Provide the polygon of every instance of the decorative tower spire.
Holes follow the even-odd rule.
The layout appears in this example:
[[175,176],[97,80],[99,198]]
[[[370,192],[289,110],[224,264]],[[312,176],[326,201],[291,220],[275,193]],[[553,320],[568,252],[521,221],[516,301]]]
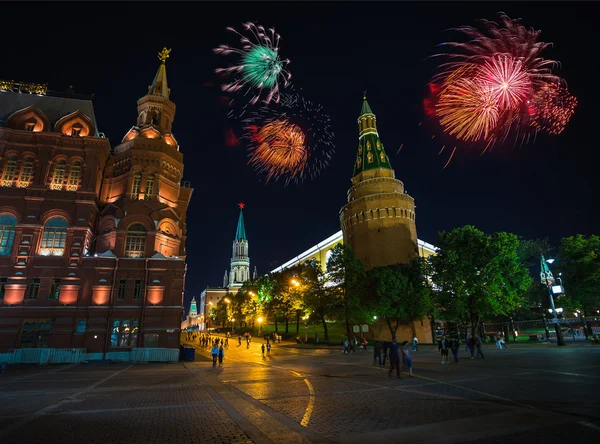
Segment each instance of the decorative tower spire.
[[553,285],[554,283],[554,278],[552,273],[549,268],[546,260],[543,254],[540,249],[541,256],[540,263],[541,270],[540,274],[541,282],[546,285]]
[[383,176],[394,177],[393,171],[377,131],[376,118],[369,105],[366,98],[366,92],[365,90],[360,115],[358,119],[359,133],[359,143],[354,168],[353,176],[355,177],[366,171],[375,170],[385,170],[374,173],[373,176]]
[[257,268],[255,265],[253,272],[253,274],[252,279],[255,280],[257,279]]
[[160,96],[169,99],[170,93],[170,89],[168,88],[166,70],[166,59],[169,57],[171,50],[164,47],[161,52],[158,53],[158,57],[161,62],[157,72],[153,81],[149,88],[148,94],[151,95]]
[[228,273],[226,269],[224,273],[223,284],[223,288],[227,288],[228,284]]
[[197,316],[197,306],[196,302],[195,297],[193,297],[191,302],[189,314],[190,317],[194,317]]
[[228,288],[237,288],[241,287],[243,283],[250,279],[250,266],[248,254],[248,241],[246,235],[243,214],[244,203],[239,203],[240,212],[235,237],[233,243],[231,266],[228,284]]

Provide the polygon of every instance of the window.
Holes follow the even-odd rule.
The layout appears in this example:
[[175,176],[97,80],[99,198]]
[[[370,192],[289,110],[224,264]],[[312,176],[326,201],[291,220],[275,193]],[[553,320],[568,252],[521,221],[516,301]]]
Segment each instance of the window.
[[142,295],[143,287],[143,281],[141,280],[136,280],[135,283],[134,290],[134,294],[133,299],[140,299]]
[[21,187],[26,187],[30,184],[33,175],[34,159],[30,157],[24,159],[20,174],[19,185]]
[[33,132],[35,127],[36,122],[34,120],[33,122],[29,121],[31,122],[26,122],[24,127],[25,131],[28,131]]
[[48,348],[48,341],[51,331],[51,321],[47,320],[26,320],[23,324],[21,335],[20,348]]
[[59,298],[60,288],[60,284],[61,280],[59,279],[52,279],[48,299],[53,300],[58,300]]
[[48,220],[45,225],[42,240],[40,251],[40,255],[47,256],[63,256],[64,252],[67,232],[67,223],[65,219],[61,217],[53,217]]
[[126,292],[126,280],[120,280],[118,285],[117,294],[117,299],[122,300],[126,299],[125,298]]
[[85,320],[79,320],[78,319],[75,333],[85,333],[86,331],[87,321]]
[[26,299],[29,300],[34,300],[38,298],[39,291],[40,287],[40,279],[38,278],[32,278],[29,283],[27,290]]
[[140,188],[141,182],[141,173],[135,173],[134,176],[132,187],[132,194],[131,198],[134,199],[139,199]]
[[145,199],[150,199],[152,196],[154,192],[154,174],[151,174],[147,176],[146,184]]
[[12,186],[13,180],[14,182],[18,158],[15,156],[8,158],[8,159],[5,165],[4,172],[2,180],[2,186]]
[[4,299],[4,298],[6,290],[5,286],[7,282],[7,277],[0,277],[0,304]]
[[75,123],[71,128],[71,136],[75,137],[80,136],[81,131],[83,127],[82,126],[80,123]]
[[15,228],[17,221],[13,215],[9,214],[2,214],[0,217],[0,256],[8,256],[11,252],[15,234]]
[[66,166],[66,161],[62,160],[55,165],[51,187],[54,190],[60,190],[63,188],[63,184],[65,176]]
[[70,168],[68,183],[67,188],[70,191],[74,191],[78,189],[79,185],[80,176],[81,170],[81,162],[75,162]]
[[146,235],[146,231],[143,225],[139,224],[134,224],[128,229],[126,237],[125,253],[125,257],[136,258],[144,257]]
[[138,343],[138,339],[139,329],[138,325],[139,323],[137,319],[129,320],[123,320],[115,319],[113,322],[113,326],[111,334],[111,347],[136,347]]
[[149,348],[155,348],[159,346],[159,335],[157,334],[145,334],[144,339],[144,347]]

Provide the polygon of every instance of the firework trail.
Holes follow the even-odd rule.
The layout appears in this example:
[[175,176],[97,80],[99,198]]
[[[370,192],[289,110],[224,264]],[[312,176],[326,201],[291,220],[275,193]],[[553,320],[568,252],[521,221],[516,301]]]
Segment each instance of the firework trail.
[[[291,182],[299,183],[307,179],[314,179],[329,163],[335,150],[330,118],[323,110],[322,106],[314,103],[295,92],[281,94],[281,101],[248,112],[247,117],[242,120],[245,133],[244,138],[248,143],[249,164],[268,181],[284,178],[286,185]],[[277,130],[282,133],[276,136]]]
[[553,44],[539,41],[540,30],[525,29],[520,20],[513,20],[501,12],[497,23],[481,19],[479,28],[464,26],[453,30],[467,37],[467,42],[447,42],[440,45],[450,51],[433,57],[443,57],[447,60],[440,64],[430,84],[430,97],[425,100],[425,108],[428,115],[434,117],[444,133],[458,141],[484,145],[486,151],[497,142],[502,143],[512,134],[523,143],[540,130],[552,135],[560,134],[565,128],[573,114],[577,101],[566,89],[566,82],[552,71],[560,63],[543,57],[541,53]]
[[247,21],[243,26],[246,36],[228,26],[227,30],[239,35],[241,47],[238,48],[223,44],[213,50],[216,55],[234,55],[236,59],[233,65],[226,68],[216,68],[216,73],[232,77],[231,81],[222,85],[222,90],[226,92],[233,92],[244,91],[244,95],[251,94],[250,104],[255,105],[262,95],[266,92],[263,103],[268,104],[273,100],[278,103],[280,96],[280,82],[286,88],[292,75],[285,69],[290,60],[280,58],[279,49],[280,35],[272,28],[267,30],[262,26]]

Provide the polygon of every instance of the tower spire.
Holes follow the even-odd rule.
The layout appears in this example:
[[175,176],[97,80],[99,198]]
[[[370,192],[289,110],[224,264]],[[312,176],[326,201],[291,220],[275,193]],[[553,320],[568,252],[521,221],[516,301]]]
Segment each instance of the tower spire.
[[546,260],[540,248],[541,257],[540,262],[541,273],[540,271],[540,274],[541,282],[545,284],[546,285],[551,284],[549,285],[553,285],[554,281],[554,278],[552,273],[549,268]]
[[246,235],[244,222],[243,215],[243,211],[242,211],[245,205],[246,204],[240,203],[238,205],[240,209],[240,212],[236,231],[236,235],[235,240],[242,240],[240,239],[247,240]]
[[164,47],[158,54],[158,58],[161,62],[152,84],[149,87],[148,95],[160,96],[168,99],[170,95],[170,90],[168,87],[166,71],[166,59],[169,58],[171,50]]
[[363,172],[371,170],[380,170],[380,174],[374,173],[374,175],[387,175],[391,172],[393,177],[393,171],[383,145],[378,134],[376,122],[376,117],[372,111],[367,101],[365,90],[363,98],[361,113],[358,119],[359,133],[359,144],[356,157],[353,176],[356,177]]

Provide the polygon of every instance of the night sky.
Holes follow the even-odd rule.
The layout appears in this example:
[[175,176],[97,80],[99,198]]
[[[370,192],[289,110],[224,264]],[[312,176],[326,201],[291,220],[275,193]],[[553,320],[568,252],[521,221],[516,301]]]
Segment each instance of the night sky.
[[[51,90],[64,91],[71,85],[81,94],[93,94],[98,127],[115,147],[136,120],[136,101],[146,93],[158,67],[157,53],[164,45],[173,49],[167,64],[168,82],[177,109],[173,130],[185,158],[184,180],[191,181],[195,189],[188,215],[186,305],[207,286],[220,286],[229,263],[238,214],[237,202],[243,201],[252,268],[265,273],[339,230],[338,211],[346,201],[357,144],[357,121],[364,89],[378,122],[379,133],[398,177],[416,201],[418,237],[435,244],[438,232],[471,223],[485,232],[508,231],[527,237],[549,237],[556,245],[561,237],[578,233],[592,234],[599,215],[595,190],[600,190],[598,174],[598,114],[594,107],[599,103],[595,57],[597,50],[595,4],[566,2],[492,3],[413,3],[373,2],[233,3],[109,2],[103,3],[69,2],[41,4],[21,3],[3,4],[3,46],[0,78],[48,83]],[[538,136],[536,143],[515,147],[510,143],[480,157],[480,147],[458,151],[446,170],[447,151],[438,157],[440,145],[424,123],[423,98],[435,62],[425,59],[435,52],[435,45],[450,37],[447,28],[470,24],[479,18],[495,19],[499,10],[513,18],[522,17],[526,26],[542,30],[542,40],[556,43],[545,55],[563,63],[557,73],[567,80],[570,92],[580,100],[576,112],[565,132],[558,136]],[[224,140],[228,124],[213,70],[227,60],[211,51],[220,43],[238,43],[225,27],[238,27],[247,20],[274,27],[282,35],[281,54],[291,60],[292,81],[309,99],[321,103],[331,115],[336,147],[332,164],[315,180],[285,187],[283,182],[263,184],[247,163],[244,146],[227,147]]]

